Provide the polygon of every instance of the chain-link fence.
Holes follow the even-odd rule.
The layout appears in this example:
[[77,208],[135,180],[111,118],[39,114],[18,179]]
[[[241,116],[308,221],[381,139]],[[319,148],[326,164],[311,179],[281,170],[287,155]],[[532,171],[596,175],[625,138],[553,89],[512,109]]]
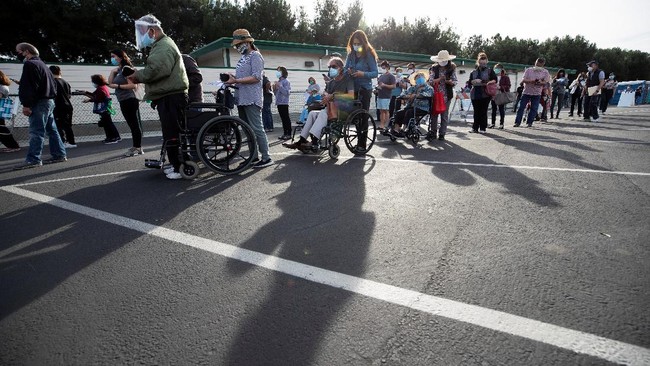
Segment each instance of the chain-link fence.
[[[92,113],[93,103],[82,103],[87,98],[82,95],[71,95],[71,101],[74,109],[73,116],[73,128],[76,142],[104,140],[105,136],[103,128],[98,127],[99,116]],[[154,136],[161,135],[158,113],[147,102],[141,102],[140,111],[144,136]],[[24,116],[19,105],[17,115],[10,121],[6,121],[6,125],[13,126],[12,132],[16,140],[23,145],[29,140],[29,128],[28,117]],[[305,97],[305,92],[295,92],[290,94],[289,109],[292,122],[297,122],[304,105]],[[112,118],[122,138],[130,137],[130,130],[124,119],[115,96],[113,94],[113,106],[117,113]],[[271,108],[275,127],[281,129],[281,120],[274,104]],[[204,93],[204,99],[205,103],[214,102],[214,96],[210,93]],[[15,94],[9,96],[18,102],[18,98]],[[374,109],[374,104],[371,104],[371,109]],[[237,114],[236,109],[233,114]]]

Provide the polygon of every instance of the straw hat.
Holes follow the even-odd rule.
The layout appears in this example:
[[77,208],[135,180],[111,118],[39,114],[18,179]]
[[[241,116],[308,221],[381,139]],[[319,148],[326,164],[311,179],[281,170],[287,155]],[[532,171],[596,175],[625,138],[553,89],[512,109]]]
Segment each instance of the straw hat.
[[429,80],[430,75],[428,71],[429,70],[416,70],[416,71],[412,73],[409,77],[409,81],[411,84],[412,85],[416,85],[416,81],[415,80],[416,76],[421,74],[422,75],[424,76],[425,80]]
[[454,55],[450,55],[448,51],[446,50],[442,50],[437,53],[439,54],[430,57],[430,60],[436,62],[445,61],[449,61],[454,59],[457,57]]
[[233,32],[233,40],[231,45],[234,46],[244,42],[253,42],[255,41],[251,36],[248,30],[244,29],[238,29]]

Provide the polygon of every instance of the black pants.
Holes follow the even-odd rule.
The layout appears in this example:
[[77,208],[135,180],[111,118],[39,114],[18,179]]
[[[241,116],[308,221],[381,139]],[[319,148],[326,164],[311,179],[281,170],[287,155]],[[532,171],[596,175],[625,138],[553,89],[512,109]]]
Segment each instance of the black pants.
[[184,109],[188,103],[188,99],[187,94],[181,93],[166,96],[153,102],[156,106],[159,116],[164,140],[166,144],[167,157],[177,173],[180,166],[179,152],[180,126],[184,113]]
[[557,102],[558,109],[557,107],[557,113],[555,116],[559,118],[559,114],[563,105],[564,99],[564,94],[560,94],[555,92],[552,92],[551,111],[551,119],[552,117],[553,119],[556,102]]
[[19,148],[19,145],[11,133],[11,132],[8,127],[6,127],[4,119],[0,118],[0,142],[8,148]]
[[142,128],[139,110],[139,102],[137,98],[131,98],[126,100],[119,102],[121,111],[131,131],[132,135],[133,143],[133,147],[141,148],[142,142]]
[[408,123],[412,117],[414,119],[414,109],[417,117],[426,115],[428,112],[418,108],[413,108],[412,106],[407,106],[403,109],[395,112],[395,116],[394,120],[396,125],[402,126]]
[[113,122],[110,112],[106,111],[100,114],[100,124],[103,128],[105,132],[106,138],[108,140],[116,139],[120,138],[119,132]]
[[606,112],[609,102],[613,96],[615,90],[611,89],[603,89],[603,93],[601,96],[601,102],[600,109],[602,112]]
[[583,99],[584,101],[584,113],[583,118],[586,119],[592,118],[593,119],[598,119],[599,117],[598,111],[599,109],[601,95],[592,95],[594,96],[585,95]]
[[72,124],[73,106],[57,106],[54,110],[53,114],[58,131],[61,138],[62,142],[66,142],[70,144],[75,145],[75,140],[74,133],[72,129]]
[[480,131],[485,131],[487,127],[488,121],[488,108],[490,104],[491,98],[487,96],[487,98],[476,99],[472,99],[472,105],[474,109],[474,121],[472,129],[475,131],[482,130]]
[[291,119],[289,113],[289,106],[287,105],[277,105],[277,109],[282,122],[283,130],[283,135],[287,136],[291,136],[292,133],[291,128]]
[[[366,89],[360,88],[355,91],[354,95],[355,99],[360,100],[363,110],[369,111],[370,102],[372,94],[372,91]],[[360,148],[365,149],[366,145],[368,124],[368,120],[364,119],[364,120],[359,121],[358,132],[359,130],[357,146]]]
[[571,103],[570,114],[573,115],[574,111],[574,107],[577,102],[578,108],[578,115],[580,116],[582,113],[582,96],[580,92],[576,92],[576,93],[571,94]]
[[498,108],[500,119],[500,125],[504,126],[505,110],[505,105],[497,105],[495,101],[491,100],[492,117],[491,120],[492,125],[495,125],[497,109]]

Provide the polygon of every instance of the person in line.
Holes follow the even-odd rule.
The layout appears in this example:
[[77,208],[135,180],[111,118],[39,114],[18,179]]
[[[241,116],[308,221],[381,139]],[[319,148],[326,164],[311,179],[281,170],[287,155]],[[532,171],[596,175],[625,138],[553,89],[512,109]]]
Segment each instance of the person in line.
[[586,79],[586,85],[582,92],[584,101],[584,114],[583,119],[584,121],[599,122],[599,116],[598,111],[600,104],[601,93],[605,82],[605,75],[604,71],[600,70],[598,62],[596,60],[592,60],[587,65],[588,67],[588,71]]
[[604,114],[607,110],[609,103],[613,96],[618,85],[616,78],[614,73],[610,73],[604,85],[604,92],[602,96],[600,108],[602,114]]
[[488,108],[491,100],[491,96],[487,94],[486,90],[487,84],[497,83],[497,76],[493,70],[487,66],[488,62],[487,56],[484,52],[480,52],[477,57],[475,70],[472,71],[469,77],[472,85],[472,89],[470,95],[474,112],[474,122],[470,133],[486,133],[488,118]]
[[291,88],[290,82],[287,80],[288,72],[284,66],[279,66],[276,70],[276,76],[278,80],[273,85],[273,89],[275,97],[277,110],[282,122],[283,130],[283,134],[277,139],[285,141],[291,139],[291,120],[289,112],[289,99]]
[[581,72],[576,78],[569,86],[569,92],[571,96],[569,117],[573,117],[574,113],[574,108],[577,102],[578,109],[577,113],[578,117],[582,116],[582,109],[583,105],[582,96],[582,90],[586,84],[585,80],[586,76],[584,72]]
[[[401,110],[395,113],[393,129],[389,133],[396,137],[404,137],[404,134],[402,130],[403,125],[407,123],[412,118],[423,116],[430,112],[430,99],[433,97],[433,88],[427,84],[427,80],[426,75],[422,72],[418,72],[414,75],[415,85],[408,88],[404,96],[407,101],[407,105]],[[417,97],[425,97],[422,99]],[[429,100],[425,100],[427,97]]]
[[[321,137],[323,128],[327,125],[329,115],[335,116],[338,109],[339,99],[343,101],[353,100],[354,94],[354,83],[351,76],[344,71],[344,65],[341,57],[332,57],[329,62],[328,69],[328,76],[330,80],[326,85],[324,94],[321,101],[326,108],[309,112],[308,116],[301,132],[299,140],[294,143],[284,143],[283,146],[290,149],[309,150],[313,146],[317,145]],[[306,139],[311,135],[313,137],[311,142]]]
[[[82,102],[87,103],[103,104],[108,103],[111,99],[110,92],[108,86],[108,82],[104,76],[99,74],[91,75],[91,81],[96,90],[92,92],[77,90],[84,94],[87,98]],[[122,140],[121,139],[119,132],[113,122],[111,115],[111,111],[108,107],[96,112],[96,113],[100,115],[100,120],[98,125],[104,129],[106,138],[102,142],[105,144],[115,144]],[[92,109],[95,113],[96,106]]]
[[185,68],[189,84],[188,91],[188,99],[189,103],[203,103],[203,90],[202,85],[203,77],[201,72],[196,61],[190,55],[186,54],[182,54],[183,63]]
[[516,115],[514,127],[520,127],[527,104],[531,103],[528,111],[527,124],[528,128],[532,126],[539,106],[543,89],[550,81],[550,74],[544,67],[545,63],[545,59],[540,57],[536,61],[534,67],[527,68],[524,73],[522,82],[524,83],[524,87],[518,110]]
[[[17,141],[16,141],[8,127],[6,126],[5,119],[0,115],[0,142],[6,147],[1,149],[0,148],[0,152],[10,153],[19,151],[20,147]],[[10,93],[9,88],[11,84],[11,80],[0,70],[0,98],[8,98]]]
[[525,83],[521,82],[520,83],[516,90],[516,100],[513,107],[513,112],[515,113],[517,112],[517,108],[521,99],[524,88],[524,84]]
[[[31,44],[23,42],[16,45],[15,50],[19,61],[24,63],[19,85],[19,99],[22,105],[22,113],[29,118],[29,149],[24,162],[14,167],[14,170],[19,170],[37,167],[45,163],[58,163],[67,161],[67,153],[57,130],[53,115],[54,101],[56,94],[56,83],[52,74],[45,64],[39,57],[39,51]],[[49,138],[50,159],[42,161],[41,157],[44,145],[44,139],[46,132]]]
[[320,85],[316,82],[315,78],[309,76],[308,81],[308,86],[306,90],[306,93],[311,94],[309,95],[319,94],[321,89]]
[[550,82],[545,84],[541,94],[540,103],[542,107],[541,116],[538,112],[534,121],[548,122],[547,113],[550,104],[551,90],[551,86]]
[[384,130],[390,117],[389,110],[392,90],[396,88],[396,77],[390,73],[390,64],[386,61],[381,62],[382,73],[378,78],[377,108],[380,112],[380,131]]
[[642,103],[642,87],[640,86],[636,88],[635,93],[635,105],[641,105]]
[[272,85],[270,81],[267,76],[263,75],[263,79],[262,83],[263,89],[263,101],[262,116],[264,131],[267,132],[272,132],[274,128],[271,107],[273,100],[273,96]]
[[[457,57],[454,55],[450,55],[447,50],[442,50],[436,55],[429,58],[436,63],[429,69],[430,77],[430,85],[438,85],[439,89],[434,91],[443,93],[446,107],[445,111],[439,115],[431,115],[432,131],[433,135],[429,137],[436,139],[436,135],[439,140],[445,140],[449,117],[449,110],[451,102],[453,99],[453,88],[457,85],[456,64],[451,61]],[[440,124],[438,129],[438,116],[440,116]]]
[[[551,119],[559,119],[559,114],[561,110],[562,106],[564,102],[564,97],[568,83],[565,70],[563,69],[559,69],[556,74],[552,81],[551,85],[552,91],[552,96],[550,109],[551,111]],[[555,106],[557,102],[557,111],[554,116]]]
[[55,106],[53,114],[60,136],[66,149],[72,148],[76,148],[75,137],[72,128],[72,123],[73,107],[70,100],[71,94],[71,88],[69,83],[62,78],[62,73],[60,67],[54,65],[49,67],[50,70],[55,78],[56,84],[57,95],[55,99]]
[[[499,91],[502,93],[510,93],[511,83],[510,79],[505,70],[501,64],[496,64],[493,69],[498,78]],[[493,128],[495,127],[497,108],[498,108],[500,118],[500,122],[499,129],[504,129],[505,111],[505,104],[497,105],[493,97],[491,103],[492,114],[491,119],[491,124],[488,128]]]
[[401,108],[401,100],[397,99],[402,93],[404,89],[402,88],[403,82],[403,76],[402,71],[403,71],[401,67],[395,67],[395,72],[396,84],[395,88],[391,92],[391,97],[389,107],[389,118],[393,117],[395,112]]
[[144,152],[142,148],[142,136],[143,132],[140,115],[139,105],[140,103],[136,96],[135,91],[137,85],[129,81],[123,74],[124,67],[128,67],[133,68],[133,64],[127,54],[122,49],[115,49],[111,51],[111,64],[117,67],[110,71],[108,80],[110,88],[115,89],[115,94],[120,106],[121,111],[132,135],[132,146],[123,154],[128,157],[138,155],[142,155]]
[[[378,76],[377,60],[378,56],[375,50],[368,40],[366,33],[361,30],[355,30],[348,39],[347,50],[347,57],[345,63],[345,69],[348,74],[353,77],[355,88],[355,99],[359,100],[363,109],[369,111],[371,97],[372,95],[372,80]],[[363,132],[359,132],[358,140],[358,144],[355,148],[359,151],[365,151],[366,145],[367,121],[362,121],[358,127]]]
[[266,133],[263,128],[262,122],[261,109],[263,105],[262,85],[264,66],[264,60],[262,55],[254,44],[254,39],[246,29],[238,29],[233,32],[233,38],[232,45],[242,56],[238,62],[236,68],[234,76],[231,73],[227,84],[236,84],[238,88],[235,93],[235,98],[238,109],[239,117],[247,123],[255,133],[258,146],[258,151],[261,155],[261,160],[255,157],[253,168],[262,168],[272,165],[274,161],[270,158],[268,139]]
[[169,180],[183,179],[179,171],[181,163],[179,155],[180,135],[179,123],[184,110],[188,103],[188,96],[189,82],[180,51],[174,41],[164,33],[160,22],[155,16],[148,14],[135,21],[136,35],[136,48],[141,49],[150,48],[144,69],[139,70],[126,78],[132,83],[145,83],[145,100],[151,100],[151,105],[157,109],[159,117],[167,156],[172,166],[162,170]]

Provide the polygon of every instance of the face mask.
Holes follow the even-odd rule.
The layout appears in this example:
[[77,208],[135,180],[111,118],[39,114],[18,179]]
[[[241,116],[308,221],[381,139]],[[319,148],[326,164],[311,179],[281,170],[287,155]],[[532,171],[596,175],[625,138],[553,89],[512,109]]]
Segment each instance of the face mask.
[[309,82],[310,86],[311,85],[315,84],[315,81],[311,80]]
[[613,76],[609,76],[610,81],[611,80],[614,80],[615,77]]
[[332,78],[334,78],[338,76],[339,74],[339,70],[336,68],[330,68],[329,71],[329,76]]
[[20,63],[21,61],[21,63],[25,61],[26,57],[21,53],[19,53],[18,55],[17,53],[17,58]]
[[100,86],[98,84],[94,83],[92,83],[92,84],[94,88],[98,88]]
[[144,48],[149,47],[153,44],[155,40],[151,37],[149,36],[149,32],[148,32],[144,34],[141,39],[141,44]]
[[407,75],[410,75],[416,70],[412,69],[408,69],[407,71]]
[[117,59],[113,58],[111,58],[111,64],[115,66],[119,65],[118,64],[118,63]]
[[496,74],[500,74],[502,70],[497,68],[498,69],[494,69],[494,71]]
[[449,61],[441,61],[440,60],[439,65],[445,67],[443,66],[447,66],[448,62]]
[[402,73],[397,73],[396,75],[398,79],[401,79],[402,77]]
[[247,53],[248,49],[248,45],[244,43],[241,44],[236,47],[236,48],[239,53],[243,55],[243,54]]
[[416,85],[419,86],[424,85],[426,81],[425,80],[425,79],[421,77],[416,79]]
[[363,48],[360,44],[359,46],[353,46],[355,52],[360,53],[362,52]]
[[385,73],[387,73],[389,70],[385,68],[382,68],[382,71]]
[[590,72],[594,70],[593,69],[590,65],[587,69],[589,73]]
[[280,71],[276,71],[276,76],[278,79],[282,77],[282,73]]

